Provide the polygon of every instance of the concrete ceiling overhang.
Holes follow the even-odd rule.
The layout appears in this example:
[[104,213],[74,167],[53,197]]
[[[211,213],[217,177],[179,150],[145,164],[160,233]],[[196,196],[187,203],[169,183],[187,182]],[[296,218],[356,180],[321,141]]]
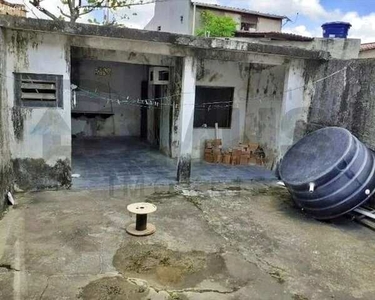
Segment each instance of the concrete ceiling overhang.
[[0,27],[16,30],[40,32],[72,36],[72,46],[79,46],[84,44],[90,47],[95,47],[95,43],[90,44],[90,38],[97,41],[100,36],[103,40],[101,47],[107,47],[109,39],[113,40],[119,49],[128,51],[129,45],[125,45],[124,41],[131,42],[138,46],[139,52],[167,55],[179,57],[190,56],[194,56],[198,58],[237,61],[253,63],[280,64],[291,59],[322,60],[326,60],[330,59],[330,54],[325,51],[308,50],[295,47],[272,45],[263,43],[242,41],[224,38],[207,38],[162,32],[134,29],[112,26],[95,25],[79,23],[71,25],[70,23],[62,21],[54,21],[41,19],[25,18],[3,15],[0,18]]

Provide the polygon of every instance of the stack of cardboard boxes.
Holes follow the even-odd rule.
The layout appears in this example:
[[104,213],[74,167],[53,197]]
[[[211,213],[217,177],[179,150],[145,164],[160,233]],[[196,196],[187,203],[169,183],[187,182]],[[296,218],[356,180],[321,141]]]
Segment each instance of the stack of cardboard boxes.
[[204,158],[206,162],[213,163],[221,163],[235,165],[247,165],[251,164],[264,165],[265,163],[265,154],[262,148],[257,143],[240,144],[236,147],[225,150],[222,149],[222,139],[216,139],[214,140],[207,140],[206,143]]
[[205,155],[204,157],[205,161],[212,163],[218,163],[222,161],[222,140],[220,139],[217,139],[213,140],[207,140],[206,143],[205,151]]

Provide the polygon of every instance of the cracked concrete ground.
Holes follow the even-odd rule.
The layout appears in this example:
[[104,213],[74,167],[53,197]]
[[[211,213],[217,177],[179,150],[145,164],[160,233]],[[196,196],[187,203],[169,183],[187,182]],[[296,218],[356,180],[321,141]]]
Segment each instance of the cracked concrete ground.
[[[375,233],[370,230],[347,219],[338,220],[333,223],[323,223],[310,218],[294,207],[286,190],[272,184],[248,183],[239,185],[192,186],[90,191],[51,191],[17,195],[18,205],[9,211],[0,222],[0,299],[77,299],[185,300],[189,299],[200,300],[291,299],[295,300],[318,299],[374,299]],[[125,227],[135,219],[126,212],[126,205],[141,201],[153,202],[159,209],[149,219],[158,229],[154,235],[142,238],[131,237],[125,233]]]

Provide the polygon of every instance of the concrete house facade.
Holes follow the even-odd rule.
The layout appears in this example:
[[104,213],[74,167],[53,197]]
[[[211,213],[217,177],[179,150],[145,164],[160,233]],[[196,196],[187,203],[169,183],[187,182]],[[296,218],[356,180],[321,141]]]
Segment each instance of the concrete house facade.
[[[4,16],[0,20],[0,73],[2,141],[2,176],[8,178],[13,174],[13,182],[21,189],[25,190],[59,186],[70,186],[72,164],[76,165],[73,153],[80,153],[89,160],[80,166],[83,173],[90,165],[90,152],[80,148],[87,138],[94,138],[98,143],[104,139],[104,150],[115,150],[116,145],[130,147],[126,142],[110,144],[111,139],[126,137],[145,140],[173,163],[173,180],[189,181],[191,174],[191,161],[203,158],[206,139],[214,139],[216,135],[212,120],[220,119],[218,133],[224,147],[231,147],[241,142],[253,142],[261,144],[269,159],[268,168],[273,168],[285,152],[304,132],[314,87],[309,71],[312,64],[322,65],[336,55],[337,51],[310,50],[259,41],[254,42],[196,37],[176,34],[82,24],[71,25],[61,22]],[[100,156],[100,163],[85,174],[91,181],[102,171],[101,165],[109,156],[107,152]],[[357,52],[351,47],[343,47],[343,51],[353,51],[344,56],[358,56],[359,44],[358,40],[346,40],[346,44],[358,45]],[[160,165],[151,170],[155,176],[162,179],[164,166]],[[117,157],[112,165],[127,164],[126,157]],[[156,159],[150,159],[149,164],[153,164]]]
[[147,30],[159,31],[195,35],[196,30],[201,27],[201,13],[204,11],[208,11],[218,15],[231,17],[237,24],[237,31],[242,32],[281,32],[282,22],[286,17],[277,15],[258,12],[245,9],[236,8],[212,4],[193,2],[190,0],[181,0],[183,1],[156,2],[154,16],[145,28]]

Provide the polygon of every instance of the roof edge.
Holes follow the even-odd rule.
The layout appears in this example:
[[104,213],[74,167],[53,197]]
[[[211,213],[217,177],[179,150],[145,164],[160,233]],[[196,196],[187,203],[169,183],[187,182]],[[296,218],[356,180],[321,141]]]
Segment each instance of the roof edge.
[[232,12],[236,12],[244,14],[251,14],[260,16],[273,19],[278,19],[282,20],[283,19],[288,19],[288,17],[283,15],[279,15],[249,10],[250,9],[240,8],[227,6],[216,4],[205,3],[197,2],[192,2],[192,5],[194,5],[198,7],[212,8],[212,9],[228,11]]
[[360,48],[360,52],[371,51],[371,50],[375,50],[375,42],[371,42],[367,43],[362,43]]
[[30,31],[52,33],[74,36],[98,37],[120,39],[169,44],[176,47],[187,48],[193,48],[203,50],[235,52],[245,54],[248,52],[266,55],[274,55],[302,59],[327,60],[331,57],[329,52],[324,51],[308,50],[295,47],[273,45],[236,40],[224,38],[207,38],[156,31],[151,31],[118,27],[108,25],[108,26],[79,23],[72,25],[68,22],[28,18],[5,15],[0,15],[0,27],[16,30]]

